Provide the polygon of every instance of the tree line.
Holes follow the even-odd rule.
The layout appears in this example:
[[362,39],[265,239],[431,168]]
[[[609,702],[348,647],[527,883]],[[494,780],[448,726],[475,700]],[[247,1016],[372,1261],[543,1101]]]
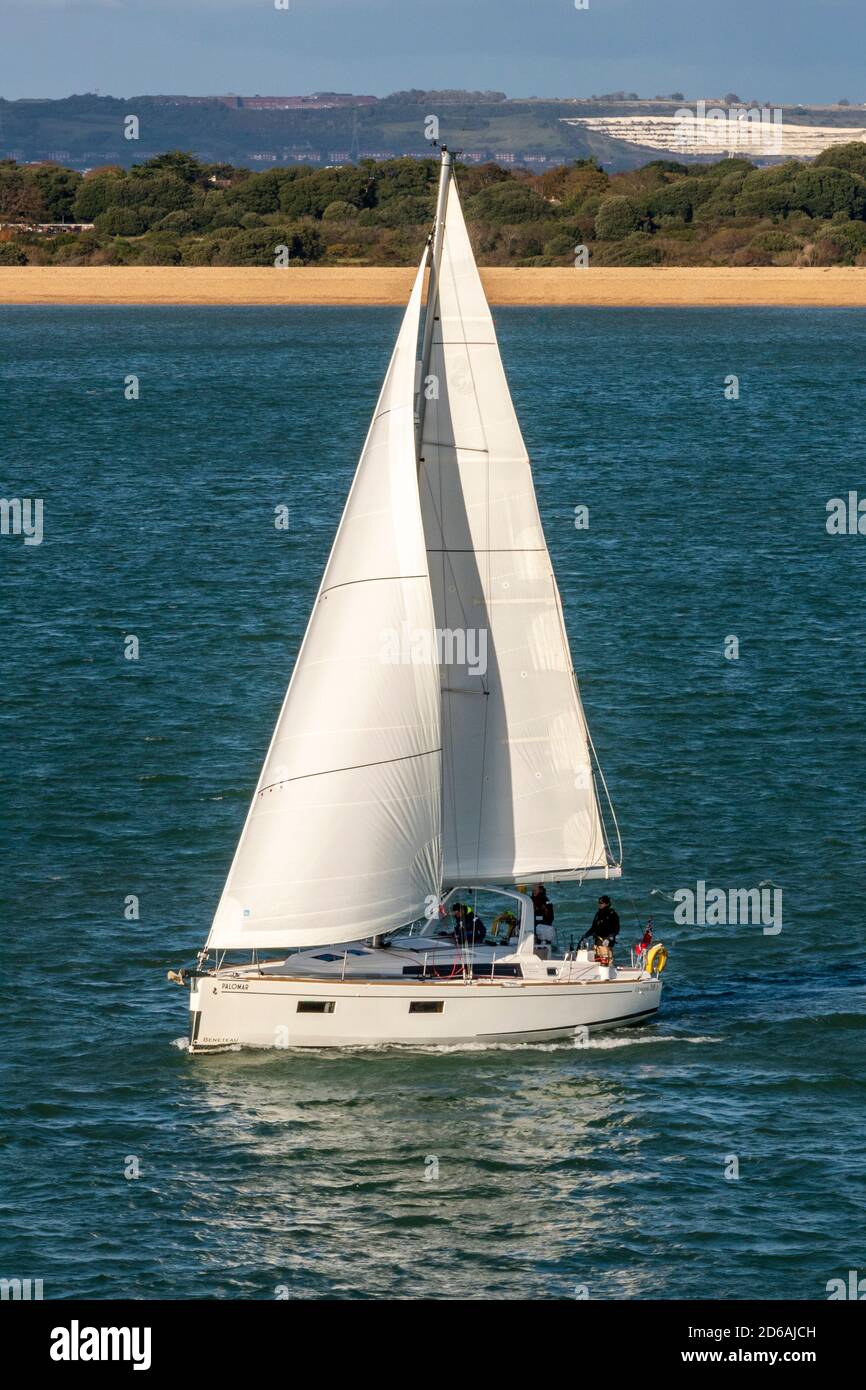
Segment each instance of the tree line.
[[[276,247],[287,247],[290,262],[305,264],[410,265],[416,263],[434,212],[438,167],[436,159],[398,158],[325,168],[297,164],[253,172],[246,168],[202,162],[190,154],[174,150],[127,169],[110,165],[82,173],[53,164],[23,165],[0,160],[0,264],[274,265]],[[761,169],[738,157],[704,164],[658,159],[636,169],[609,175],[592,159],[581,159],[540,173],[488,163],[457,166],[458,182],[478,261],[483,265],[572,265],[584,247],[591,265],[799,265],[866,264],[866,143],[831,146],[810,162],[789,160]],[[92,223],[91,230],[46,235],[39,224]]]

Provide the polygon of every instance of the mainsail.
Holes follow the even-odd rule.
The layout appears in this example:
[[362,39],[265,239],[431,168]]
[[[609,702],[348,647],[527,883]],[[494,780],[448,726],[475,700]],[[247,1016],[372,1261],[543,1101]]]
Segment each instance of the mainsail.
[[292,679],[208,939],[209,947],[226,948],[332,944],[386,932],[420,916],[441,885],[441,744],[439,679],[433,631],[434,621],[418,490],[414,411],[416,362],[425,252]]
[[441,668],[442,700],[444,885],[494,884],[618,875],[607,845],[595,787],[591,747],[574,676],[555,577],[541,527],[529,461],[507,385],[492,320],[472,252],[455,184],[450,183],[438,281],[438,315],[425,382],[426,396],[419,480],[437,628],[452,639]]

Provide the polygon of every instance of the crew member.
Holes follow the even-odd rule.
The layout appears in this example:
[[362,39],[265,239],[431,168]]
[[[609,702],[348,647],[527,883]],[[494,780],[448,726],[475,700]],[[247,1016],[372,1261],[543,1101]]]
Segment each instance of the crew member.
[[535,885],[531,894],[534,912],[534,927],[537,953],[543,958],[547,958],[551,947],[555,944],[555,934],[553,926],[554,916],[554,907],[547,894],[544,885],[539,883]]
[[603,895],[598,898],[598,909],[593,919],[591,930],[594,939],[596,959],[600,964],[612,965],[616,938],[620,929],[620,922],[618,914],[612,906],[609,896]]
[[458,902],[453,906],[452,913],[455,920],[455,940],[457,944],[463,947],[474,944],[480,944],[485,940],[486,930],[482,921],[465,904]]

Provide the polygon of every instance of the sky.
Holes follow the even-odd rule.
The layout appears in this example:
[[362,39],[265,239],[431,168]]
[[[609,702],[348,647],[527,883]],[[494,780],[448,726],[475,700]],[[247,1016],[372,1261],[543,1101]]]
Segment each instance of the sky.
[[768,105],[836,101],[866,102],[866,0],[588,0],[588,9],[577,9],[575,0],[0,0],[0,97],[58,97],[92,91],[120,97],[148,94],[296,94],[332,90],[378,95],[408,88],[497,89],[513,97],[585,96],[622,89],[648,96],[682,90],[689,99],[733,93]]

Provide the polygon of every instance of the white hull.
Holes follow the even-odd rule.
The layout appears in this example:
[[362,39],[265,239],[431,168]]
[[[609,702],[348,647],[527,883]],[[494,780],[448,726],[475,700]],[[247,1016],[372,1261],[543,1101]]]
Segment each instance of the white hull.
[[585,1031],[644,1022],[657,1012],[661,997],[661,980],[636,970],[613,972],[613,979],[600,979],[595,969],[593,978],[537,981],[517,980],[370,980],[292,977],[243,971],[221,972],[195,977],[190,997],[190,1049],[196,1053],[237,1048],[307,1048],[414,1044],[441,1044],[551,1041],[585,1036]]

